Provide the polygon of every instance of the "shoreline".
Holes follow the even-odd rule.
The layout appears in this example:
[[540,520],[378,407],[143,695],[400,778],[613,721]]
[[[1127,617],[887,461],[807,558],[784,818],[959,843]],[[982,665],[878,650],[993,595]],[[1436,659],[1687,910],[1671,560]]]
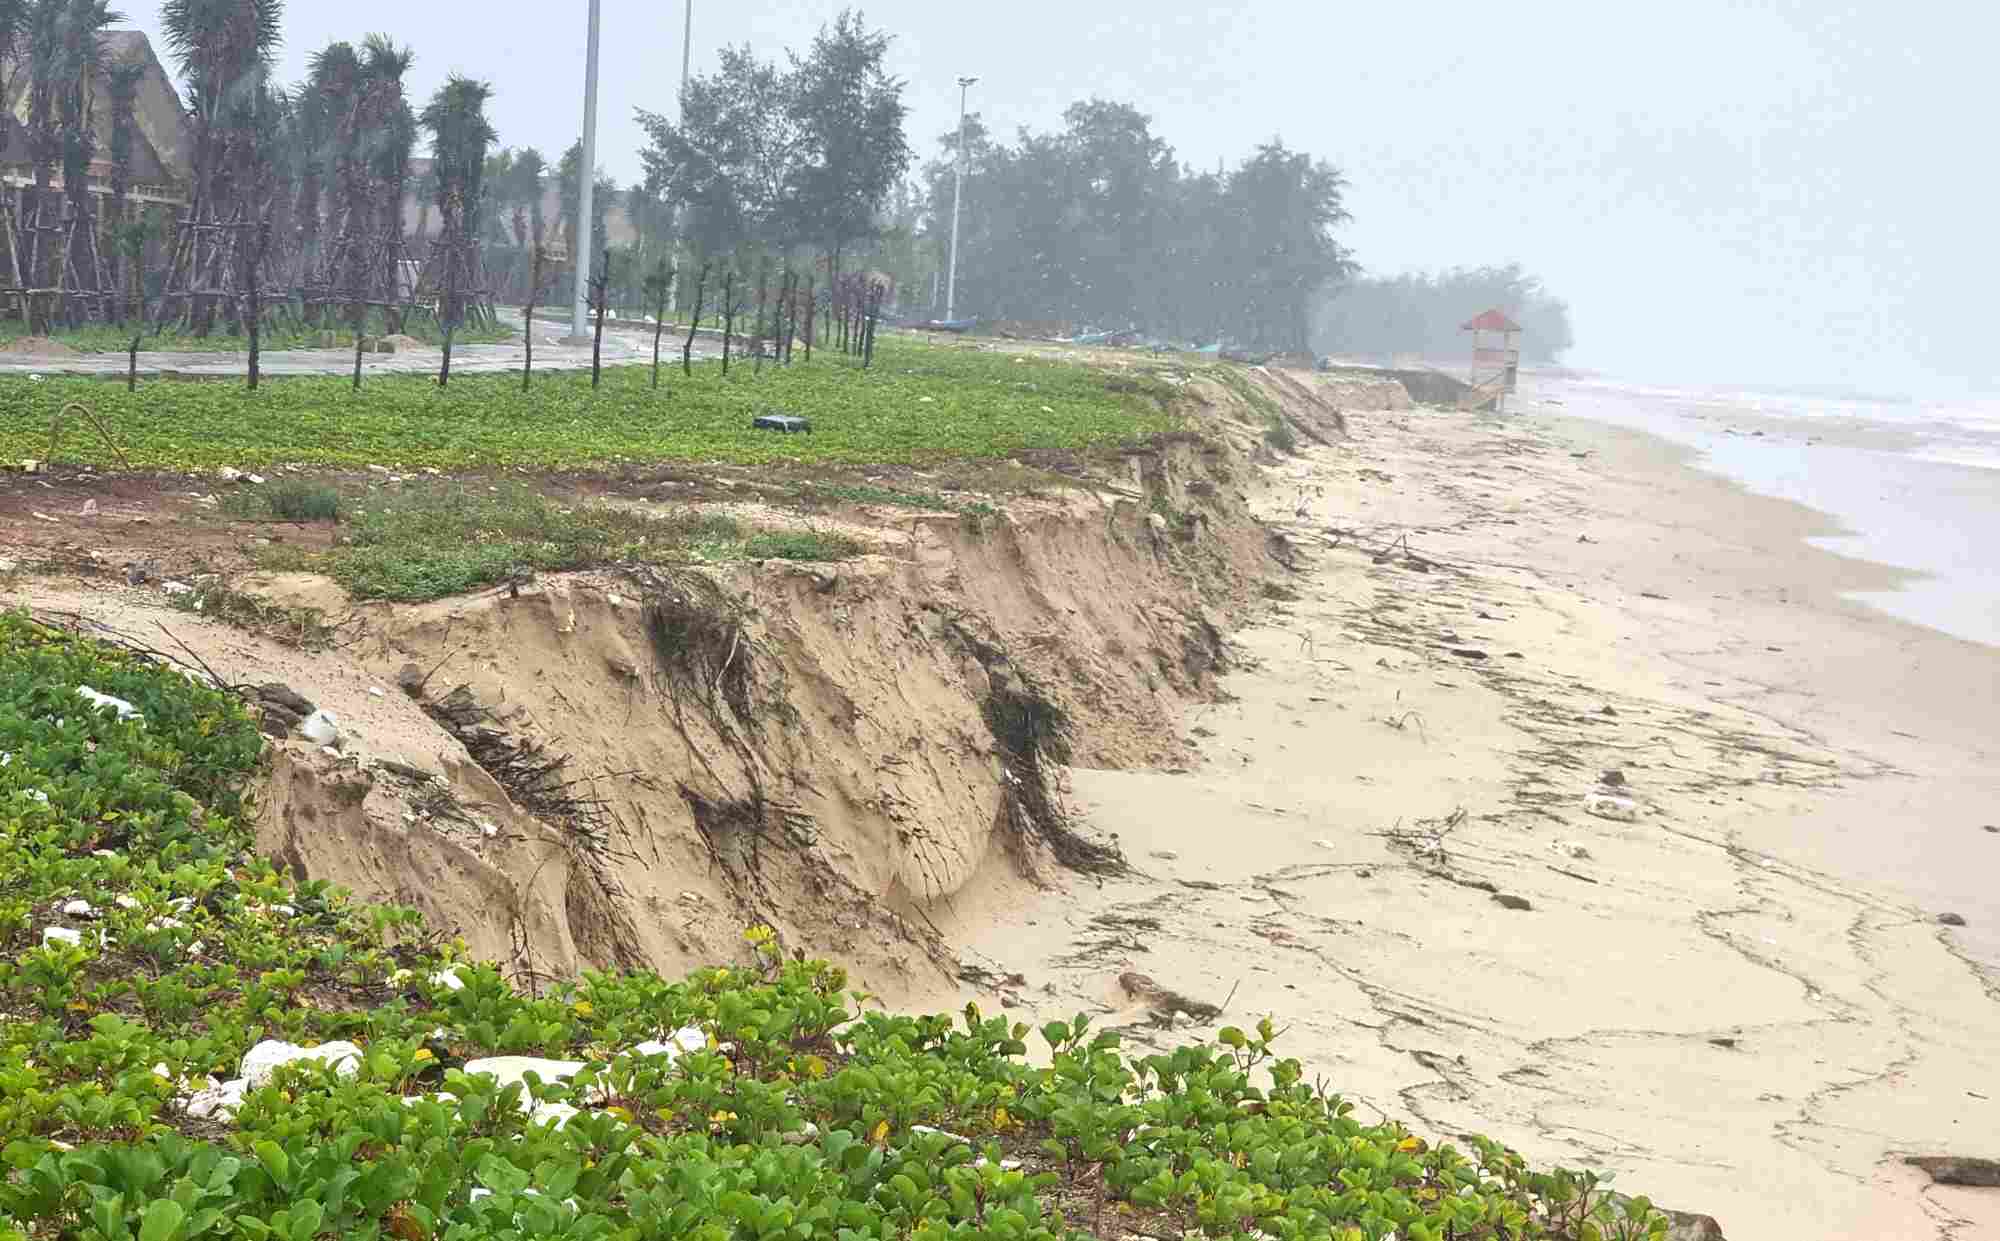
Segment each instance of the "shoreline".
[[[2000,687],[2000,650],[1917,626],[1844,595],[1906,582],[1909,573],[1806,543],[1838,531],[1825,515],[1696,467],[1696,450],[1617,424],[1538,411],[1504,418],[1428,411],[1350,414],[1352,439],[1276,466],[1259,507],[1313,559],[1291,582],[1297,597],[1235,635],[1243,666],[1225,681],[1230,697],[1182,721],[1205,760],[1190,772],[1074,771],[1074,792],[1091,827],[1112,833],[1144,874],[1000,909],[962,898],[940,926],[1028,985],[1012,998],[1039,1019],[1086,1010],[1144,1044],[1144,1013],[1116,983],[1129,970],[1230,1008],[1222,1022],[1273,1013],[1294,1023],[1285,1048],[1362,1105],[1441,1135],[1482,1131],[1536,1161],[1603,1166],[1662,1205],[1715,1215],[1731,1236],[1934,1237],[1953,1222],[2000,1230],[2000,1204],[1926,1182],[1901,1153],[1987,1154],[1979,1139],[2000,1131],[2000,1036],[2000,900],[1983,879],[2000,859],[2000,766],[1985,727]],[[1630,796],[1641,817],[1627,824],[1581,813],[1591,790]],[[1430,571],[1376,553],[1404,535]]]
[[[1808,537],[1815,547],[1905,571],[1907,576],[1887,587],[1849,591],[1858,603],[1957,636],[2000,648],[2000,558],[1972,535],[2000,517],[2000,476],[1990,455],[1994,441],[1990,433],[1948,424],[1871,419],[1850,412],[1777,414],[1689,393],[1677,394],[1605,381],[1574,383],[1530,375],[1515,416],[1542,416],[1557,408],[1563,416],[1637,429],[1694,452],[1693,468],[1732,481],[1757,496],[1797,503],[1824,516],[1832,526]],[[1977,460],[1957,459],[1940,447],[1976,439],[1983,445]]]

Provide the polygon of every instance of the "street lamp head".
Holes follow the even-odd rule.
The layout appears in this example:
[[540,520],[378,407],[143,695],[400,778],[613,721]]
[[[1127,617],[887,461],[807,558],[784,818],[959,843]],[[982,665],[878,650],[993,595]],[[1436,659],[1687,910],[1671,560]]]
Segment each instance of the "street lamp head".
[[975,76],[959,76],[956,80],[958,85],[964,88],[976,83],[979,79]]

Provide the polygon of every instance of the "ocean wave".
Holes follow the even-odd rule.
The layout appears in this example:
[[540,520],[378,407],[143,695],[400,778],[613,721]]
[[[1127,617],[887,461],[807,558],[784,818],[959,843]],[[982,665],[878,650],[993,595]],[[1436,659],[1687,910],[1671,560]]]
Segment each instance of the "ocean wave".
[[1907,455],[1917,460],[1938,464],[1965,466],[1989,470],[2000,471],[2000,445],[1926,444]]

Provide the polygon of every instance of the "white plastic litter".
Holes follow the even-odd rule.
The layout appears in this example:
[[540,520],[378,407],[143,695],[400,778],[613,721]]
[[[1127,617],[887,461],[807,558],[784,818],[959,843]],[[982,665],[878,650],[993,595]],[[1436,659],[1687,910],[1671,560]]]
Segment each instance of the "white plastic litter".
[[458,1101],[457,1096],[449,1091],[440,1091],[430,1095],[403,1096],[402,1103],[405,1107],[414,1106],[421,1102],[434,1101],[446,1104],[453,1104]]
[[183,1107],[189,1117],[228,1119],[239,1110],[249,1087],[243,1079],[234,1079],[226,1082],[214,1083],[189,1098]]
[[88,902],[81,899],[74,899],[64,903],[61,907],[61,911],[65,916],[83,918],[93,918],[96,914],[96,909]]
[[43,945],[60,944],[71,946],[81,946],[83,934],[75,929],[51,926],[44,929],[42,939]]
[[283,1065],[304,1062],[315,1062],[333,1067],[342,1077],[354,1077],[358,1071],[362,1056],[361,1049],[351,1042],[337,1041],[311,1046],[301,1046],[277,1040],[267,1040],[257,1044],[244,1054],[239,1072],[250,1089],[259,1088],[268,1083],[277,1069]]
[[114,708],[121,720],[143,719],[141,714],[134,705],[127,701],[110,695],[104,694],[89,686],[78,686],[78,695],[100,708],[109,707]]
[[1626,822],[1636,822],[1639,816],[1638,804],[1630,799],[1599,793],[1591,793],[1585,796],[1584,805],[1585,812],[1601,818]]
[[492,1074],[500,1087],[525,1080],[525,1075],[532,1070],[545,1084],[569,1080],[586,1066],[583,1061],[567,1061],[525,1056],[498,1056],[472,1060],[464,1063],[463,1070],[467,1075]]
[[455,992],[463,990],[466,984],[454,968],[434,972],[430,977],[430,982],[432,986]]
[[579,1114],[580,1110],[574,1106],[563,1102],[551,1101],[537,1104],[530,1115],[529,1123],[535,1125],[552,1123],[554,1128],[559,1130],[565,1127],[569,1119]]
[[300,724],[299,731],[306,739],[316,745],[338,749],[342,739],[337,717],[323,709],[316,710]]
[[647,1057],[666,1056],[671,1063],[681,1055],[705,1050],[708,1045],[708,1038],[700,1029],[691,1026],[680,1029],[663,1040],[646,1041],[632,1047],[632,1054]]

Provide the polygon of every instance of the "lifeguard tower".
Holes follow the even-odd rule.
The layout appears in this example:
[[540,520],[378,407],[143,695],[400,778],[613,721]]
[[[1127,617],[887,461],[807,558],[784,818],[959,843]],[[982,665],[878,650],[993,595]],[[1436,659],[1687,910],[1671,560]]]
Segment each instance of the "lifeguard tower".
[[1504,398],[1515,391],[1518,376],[1520,326],[1497,309],[1488,309],[1462,325],[1461,330],[1472,333],[1472,363],[1468,379],[1473,390],[1460,400],[1461,408],[1488,409],[1496,413],[1503,412]]

